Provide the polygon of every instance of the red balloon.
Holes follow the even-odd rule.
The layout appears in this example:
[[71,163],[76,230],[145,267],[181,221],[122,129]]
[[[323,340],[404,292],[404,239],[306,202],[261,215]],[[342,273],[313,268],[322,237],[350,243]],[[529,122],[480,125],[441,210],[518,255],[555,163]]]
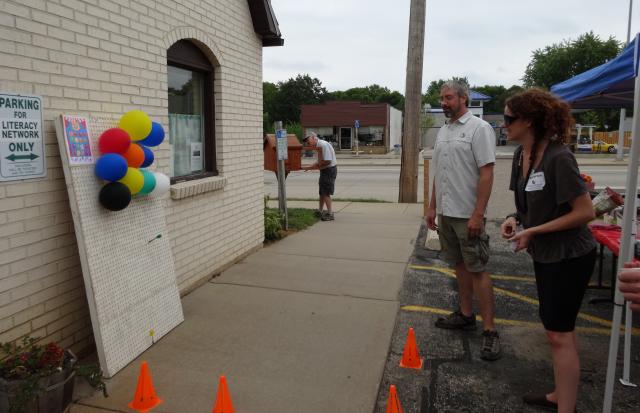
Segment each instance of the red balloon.
[[109,153],[124,154],[129,148],[131,141],[129,134],[121,128],[112,128],[103,132],[99,138],[99,142],[98,143],[100,151],[103,154]]
[[127,161],[128,166],[134,168],[139,168],[143,163],[145,159],[145,155],[143,150],[141,146],[133,142],[129,147],[127,151],[122,155]]

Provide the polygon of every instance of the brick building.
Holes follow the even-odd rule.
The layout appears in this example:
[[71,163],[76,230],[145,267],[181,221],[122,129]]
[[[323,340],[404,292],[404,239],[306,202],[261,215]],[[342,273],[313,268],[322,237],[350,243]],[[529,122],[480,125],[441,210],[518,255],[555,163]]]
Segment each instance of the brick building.
[[[386,103],[373,103],[367,104],[354,101],[330,101],[321,104],[307,105],[301,105],[301,123],[305,133],[314,132],[323,139],[333,144],[336,151],[352,151],[357,147],[359,152],[383,154],[388,152],[401,143],[402,129],[402,112]],[[358,120],[358,128],[354,127]]]
[[[92,330],[76,241],[53,121],[62,113],[86,116],[118,116],[129,110],[140,108],[162,123],[169,136],[156,152],[157,169],[172,177],[171,193],[163,199],[179,290],[184,295],[220,271],[263,244],[262,101],[262,47],[284,44],[269,0],[4,0],[0,14],[0,92],[42,96],[47,176],[43,178],[0,182],[0,342],[14,340],[26,334],[54,340],[78,352],[93,347]],[[183,123],[190,121],[200,129],[185,139]],[[194,146],[202,151],[202,156],[191,157]]]

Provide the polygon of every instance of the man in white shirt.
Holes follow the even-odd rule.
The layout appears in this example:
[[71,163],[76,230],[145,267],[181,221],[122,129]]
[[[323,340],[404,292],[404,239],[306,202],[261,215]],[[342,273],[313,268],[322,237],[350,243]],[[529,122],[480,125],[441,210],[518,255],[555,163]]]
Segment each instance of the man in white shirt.
[[[331,221],[335,219],[332,210],[332,202],[331,197],[334,193],[335,186],[335,182],[337,175],[337,165],[335,152],[333,146],[328,142],[318,139],[316,132],[310,132],[303,141],[305,146],[318,147],[321,149],[318,153],[318,161],[309,167],[304,167],[303,170],[312,170],[316,169],[320,170],[319,187],[319,208],[317,212],[322,221]],[[326,205],[326,212],[323,210]]]
[[497,360],[501,355],[499,337],[494,324],[494,311],[495,303],[491,278],[486,270],[489,254],[489,238],[485,231],[485,214],[492,187],[495,158],[495,134],[488,123],[476,117],[468,110],[469,90],[466,83],[453,80],[442,85],[440,96],[441,105],[448,122],[439,130],[434,149],[435,174],[431,199],[426,219],[429,230],[438,230],[443,258],[455,268],[458,285],[459,309],[451,314],[437,320],[436,327],[451,329],[476,330],[476,319],[473,309],[473,298],[474,290],[478,299],[484,328],[481,358],[487,360]]

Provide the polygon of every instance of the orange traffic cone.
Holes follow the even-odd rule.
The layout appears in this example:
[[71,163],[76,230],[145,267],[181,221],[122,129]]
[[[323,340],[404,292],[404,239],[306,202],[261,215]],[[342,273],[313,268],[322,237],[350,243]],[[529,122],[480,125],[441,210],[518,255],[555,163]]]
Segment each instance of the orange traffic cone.
[[228,389],[226,380],[225,376],[220,376],[216,402],[214,407],[211,413],[235,413],[232,403],[231,397]]
[[403,413],[401,405],[394,385],[390,385],[390,389],[386,409],[386,413]]
[[133,401],[128,404],[129,408],[136,410],[141,413],[145,413],[154,408],[163,401],[157,397],[148,368],[147,361],[142,361],[141,368],[136,390]]
[[421,369],[423,365],[423,362],[419,355],[414,332],[413,328],[409,328],[407,339],[406,341],[402,358],[400,362],[400,366],[406,368]]

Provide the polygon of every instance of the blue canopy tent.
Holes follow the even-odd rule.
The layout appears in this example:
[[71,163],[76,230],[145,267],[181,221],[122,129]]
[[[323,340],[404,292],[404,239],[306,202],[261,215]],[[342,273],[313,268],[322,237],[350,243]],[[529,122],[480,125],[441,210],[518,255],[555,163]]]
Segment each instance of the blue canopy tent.
[[573,108],[579,109],[622,108],[633,108],[634,70],[634,56],[638,40],[634,38],[617,57],[603,64],[555,85],[551,86],[551,92],[571,104]]
[[[625,262],[631,261],[633,256],[632,249],[636,240],[636,219],[638,168],[640,157],[640,143],[638,137],[640,130],[640,115],[637,110],[640,106],[640,79],[638,71],[640,32],[617,57],[606,63],[553,86],[550,90],[575,108],[586,109],[609,108],[634,108],[631,148],[625,188],[626,198],[625,203],[632,207],[624,208],[621,241],[618,264],[618,273],[622,270]],[[626,313],[623,372],[623,377],[619,380],[623,385],[636,387],[630,380],[630,358],[631,348],[632,314],[619,289],[616,277],[613,320],[612,321],[603,409],[603,413],[611,413],[615,378],[623,307]]]

